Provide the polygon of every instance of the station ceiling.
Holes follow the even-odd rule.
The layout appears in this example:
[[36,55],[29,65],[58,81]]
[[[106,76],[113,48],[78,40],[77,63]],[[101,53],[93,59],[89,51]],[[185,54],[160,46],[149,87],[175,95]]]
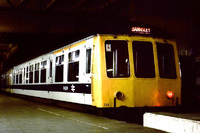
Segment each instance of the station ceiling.
[[95,22],[106,21],[120,20],[128,17],[124,8],[128,9],[128,0],[97,0],[93,1],[89,0],[0,0],[0,11],[1,13],[0,17],[5,20],[1,22],[0,32],[13,33],[13,32],[20,33],[74,33],[78,31],[83,31],[87,29],[92,26],[91,23],[95,24]]
[[[197,38],[198,30],[195,30],[198,25],[199,4],[198,0],[174,0],[170,1],[166,0],[154,0],[153,2],[148,0],[0,0],[0,44],[4,45],[11,46],[17,50],[18,48],[18,54],[16,51],[15,58],[26,60],[28,59],[28,55],[37,56],[37,55],[60,46],[64,43],[69,43],[74,40],[89,34],[95,29],[99,29],[104,28],[104,24],[108,23],[112,24],[136,21],[152,25],[167,31],[174,35],[180,40],[183,38],[183,41]],[[12,59],[8,64],[8,68],[12,64],[20,63]],[[5,53],[4,57],[0,54],[4,59],[0,59],[0,61],[4,61],[8,59]],[[3,51],[4,47],[0,45],[0,51]]]
[[[0,62],[5,62],[11,54],[15,51],[14,48],[17,49],[16,45],[18,45],[20,53],[16,55],[20,61],[21,58],[28,58],[27,55],[33,55],[37,56],[39,53],[48,51],[58,47],[65,42],[73,41],[72,37],[73,38],[77,38],[85,33],[92,30],[97,23],[115,21],[120,21],[126,19],[127,15],[122,8],[127,8],[128,4],[128,1],[118,0],[97,0],[93,1],[89,0],[1,0],[0,3],[0,57],[1,55]],[[13,46],[12,50],[8,49]],[[52,45],[56,43],[56,46]],[[14,61],[11,63],[16,63]]]

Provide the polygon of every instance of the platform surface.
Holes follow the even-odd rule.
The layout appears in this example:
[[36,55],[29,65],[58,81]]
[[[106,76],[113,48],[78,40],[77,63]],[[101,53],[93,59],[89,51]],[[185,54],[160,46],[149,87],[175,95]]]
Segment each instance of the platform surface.
[[130,123],[125,122],[107,118],[85,113],[75,111],[64,108],[57,107],[45,104],[34,102],[19,98],[11,96],[0,94],[0,133],[75,133],[96,133],[101,132],[130,133],[162,133],[163,131],[158,130],[145,127],[141,125]]
[[164,131],[168,132],[179,133],[200,133],[200,113],[196,112],[197,113],[187,113],[179,114],[163,112],[160,112],[156,113],[145,113],[143,117],[143,125],[144,127],[148,127]]

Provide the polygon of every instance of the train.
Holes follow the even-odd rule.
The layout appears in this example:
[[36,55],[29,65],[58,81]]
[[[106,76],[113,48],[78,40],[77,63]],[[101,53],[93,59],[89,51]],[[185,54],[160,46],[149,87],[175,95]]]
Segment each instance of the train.
[[97,108],[103,109],[125,107],[131,108],[144,107],[172,107],[181,105],[181,74],[178,53],[175,39],[153,36],[153,30],[148,27],[142,27],[134,26],[129,29],[131,33],[125,34],[95,34],[87,37],[54,50],[35,58],[15,66],[3,74],[2,75],[2,91],[13,94],[22,95],[39,98],[65,102],[74,104],[91,106]]

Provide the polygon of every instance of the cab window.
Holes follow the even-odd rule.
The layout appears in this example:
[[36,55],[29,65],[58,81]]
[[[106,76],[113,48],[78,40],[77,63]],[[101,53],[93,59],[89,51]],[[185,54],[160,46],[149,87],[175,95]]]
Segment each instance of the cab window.
[[128,49],[128,45],[127,41],[123,40],[107,40],[106,42],[105,40],[105,45],[106,61],[106,65],[107,75],[109,78],[113,78],[128,77],[130,76],[129,60]]
[[135,76],[139,78],[154,78],[155,76],[155,69],[154,62],[153,47],[151,42],[135,41],[132,42],[133,53]]
[[158,57],[159,73],[161,78],[176,78],[176,74],[174,52],[173,46],[169,44],[159,43],[157,43],[157,51]]

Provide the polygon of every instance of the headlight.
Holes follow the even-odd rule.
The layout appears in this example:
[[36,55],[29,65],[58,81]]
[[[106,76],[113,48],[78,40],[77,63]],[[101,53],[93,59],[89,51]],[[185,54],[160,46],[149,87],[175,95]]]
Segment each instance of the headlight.
[[116,91],[115,97],[119,100],[123,99],[125,97],[123,93],[119,91],[117,93]]

